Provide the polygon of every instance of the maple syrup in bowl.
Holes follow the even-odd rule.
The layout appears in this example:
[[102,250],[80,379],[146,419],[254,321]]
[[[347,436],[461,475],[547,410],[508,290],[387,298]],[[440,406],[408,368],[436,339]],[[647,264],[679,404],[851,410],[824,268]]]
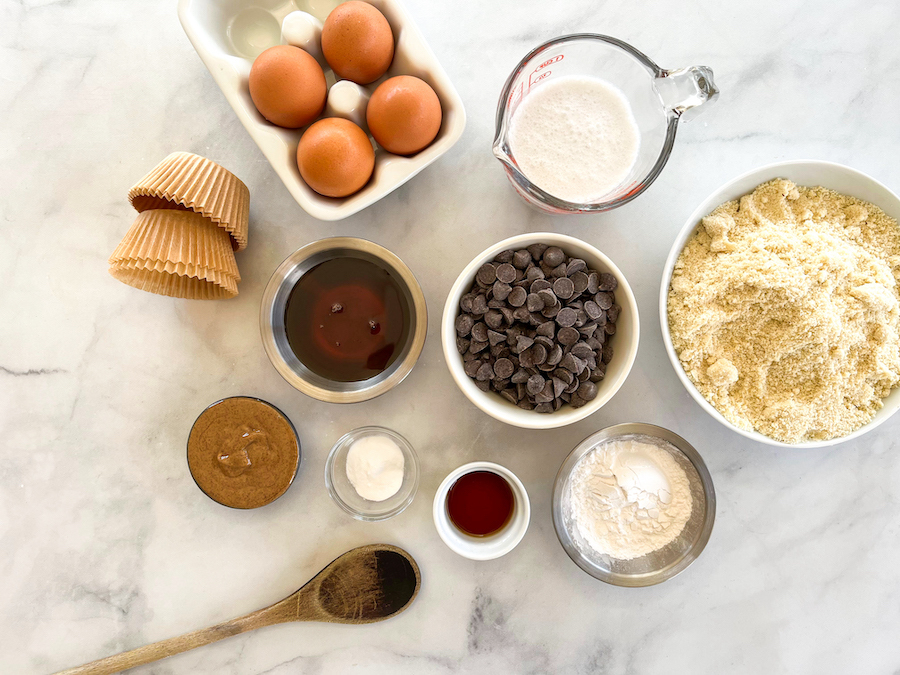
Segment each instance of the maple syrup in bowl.
[[263,342],[268,356],[281,375],[298,390],[320,401],[345,403],[364,401],[384,393],[401,382],[415,365],[424,344],[427,321],[425,302],[420,286],[409,268],[393,253],[367,240],[341,237],[320,240],[303,247],[287,258],[274,273],[264,292],[260,319]]

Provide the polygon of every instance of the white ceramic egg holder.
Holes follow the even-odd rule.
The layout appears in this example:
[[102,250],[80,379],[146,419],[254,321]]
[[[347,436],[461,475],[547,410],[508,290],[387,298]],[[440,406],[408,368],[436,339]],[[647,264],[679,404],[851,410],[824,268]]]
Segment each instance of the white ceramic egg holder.
[[[340,3],[334,0],[212,0],[179,0],[178,14],[186,34],[240,120],[300,206],[316,218],[330,221],[345,218],[372,204],[403,184],[450,149],[462,135],[466,121],[464,108],[458,93],[410,17],[397,0],[368,0],[389,20],[395,39],[394,59],[386,74],[372,84],[361,87],[352,83],[336,83],[334,74],[322,60],[330,91],[324,115],[365,121],[363,100],[383,81],[398,75],[413,75],[426,81],[436,92],[441,102],[443,119],[437,137],[427,148],[410,157],[394,155],[376,146],[374,175],[362,190],[346,198],[329,198],[314,192],[301,178],[296,160],[296,148],[304,129],[286,129],[270,124],[257,111],[249,95],[248,81],[250,69],[256,56],[267,48],[282,43],[282,24],[285,17],[296,11],[306,12],[320,22]],[[314,35],[316,24],[307,21],[307,27],[295,16],[296,23],[288,27],[288,33]]]

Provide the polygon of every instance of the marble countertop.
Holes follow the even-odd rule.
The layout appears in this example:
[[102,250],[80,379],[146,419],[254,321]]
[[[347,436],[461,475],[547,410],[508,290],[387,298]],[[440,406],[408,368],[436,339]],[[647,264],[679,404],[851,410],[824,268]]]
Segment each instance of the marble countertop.
[[[417,558],[425,575],[421,593],[411,610],[386,623],[360,627],[317,624],[281,625],[231,639],[132,672],[161,674],[554,672],[597,673],[899,672],[900,658],[900,416],[856,441],[823,450],[778,450],[743,439],[711,419],[685,392],[664,355],[655,306],[662,265],[682,220],[717,186],[743,171],[781,159],[820,158],[850,165],[899,190],[900,12],[895,2],[636,2],[575,0],[565,3],[503,1],[454,3],[405,2],[468,108],[468,127],[451,152],[383,201],[342,222],[321,223],[302,212],[243,129],[177,23],[174,2],[20,0],[0,3],[0,158],[0,459],[0,672],[47,673],[237,616],[285,597],[345,549],[379,540],[403,546]],[[600,247],[621,267],[637,295],[643,326],[636,366],[620,392],[595,415],[564,429],[530,432],[505,426],[479,411],[456,389],[442,360],[438,327],[444,299],[457,274],[474,255],[503,237],[542,229],[572,234]],[[681,129],[669,166],[645,195],[613,213],[581,218],[550,217],[531,210],[515,195],[490,151],[496,97],[509,71],[530,48],[551,36],[580,31],[604,32],[628,41],[665,67],[712,66],[722,93],[716,104]],[[343,407],[312,401],[287,385],[268,362],[259,338],[257,304],[276,264],[299,246],[330,234],[368,237],[396,252],[420,278],[430,310],[429,335],[419,364],[404,383],[378,400]],[[555,538],[550,515],[551,485],[563,457],[584,437],[607,424],[641,420],[668,427],[694,444],[709,465],[719,497],[716,525],[706,551],[685,573],[658,587],[624,590],[595,581],[571,563]],[[192,151],[220,162],[244,180],[252,192],[250,247],[237,258],[243,278],[238,299],[222,302],[183,301],[141,293],[110,278],[105,261],[134,218],[125,191],[156,162],[175,149]],[[259,511],[235,512],[206,499],[189,477],[183,450],[192,421],[208,403],[236,393],[260,396],[284,410],[300,429],[304,459],[295,483],[283,498]],[[431,520],[431,499],[442,477],[458,465],[478,458],[501,462],[522,478],[533,503],[532,525],[520,546],[499,561],[473,562],[454,555],[440,541]],[[322,482],[326,453],[340,434],[364,424],[384,424],[404,434],[418,450],[423,474],[418,496],[407,512],[380,524],[357,523],[333,505]]]

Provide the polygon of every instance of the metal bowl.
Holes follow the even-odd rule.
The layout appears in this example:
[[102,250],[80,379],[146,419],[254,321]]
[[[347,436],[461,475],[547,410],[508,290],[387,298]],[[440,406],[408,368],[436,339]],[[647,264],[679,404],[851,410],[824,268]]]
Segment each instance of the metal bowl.
[[[336,237],[316,241],[295,251],[274,272],[263,294],[260,313],[260,326],[264,347],[271,362],[286,381],[304,394],[322,401],[336,403],[352,403],[368,400],[387,392],[402,381],[411,372],[424,346],[427,326],[427,312],[423,292],[413,273],[395,254],[374,243],[360,238]],[[292,290],[302,275],[320,263],[339,257],[354,257],[372,262],[386,270],[398,284],[404,304],[404,313],[408,318],[407,332],[400,354],[389,367],[374,377],[365,380],[350,382],[333,381],[314,373],[298,359],[289,346],[284,321],[286,304]]]
[[[700,554],[708,542],[715,519],[715,492],[710,474],[699,453],[681,437],[664,428],[644,423],[626,423],[605,428],[587,437],[567,456],[556,477],[553,494],[552,511],[554,526],[559,540],[569,557],[582,569],[593,577],[610,584],[627,587],[639,587],[655,585],[674,577],[688,567]],[[579,461],[594,448],[606,441],[634,436],[666,441],[659,446],[667,450],[685,471],[689,481],[693,504],[691,515],[684,529],[674,541],[662,548],[639,558],[622,560],[598,553],[582,541],[568,515],[567,495],[572,473]]]

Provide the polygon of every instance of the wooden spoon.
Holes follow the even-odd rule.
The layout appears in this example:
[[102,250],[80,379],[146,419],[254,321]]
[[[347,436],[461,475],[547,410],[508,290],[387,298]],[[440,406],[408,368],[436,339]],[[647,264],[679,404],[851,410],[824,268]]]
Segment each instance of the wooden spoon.
[[304,586],[288,597],[266,608],[210,627],[158,642],[62,671],[56,675],[104,675],[145,664],[235,635],[270,625],[294,621],[318,621],[336,623],[363,624],[385,620],[405,610],[417,596],[421,581],[418,565],[406,551],[392,545],[376,544],[356,548],[338,557]]

